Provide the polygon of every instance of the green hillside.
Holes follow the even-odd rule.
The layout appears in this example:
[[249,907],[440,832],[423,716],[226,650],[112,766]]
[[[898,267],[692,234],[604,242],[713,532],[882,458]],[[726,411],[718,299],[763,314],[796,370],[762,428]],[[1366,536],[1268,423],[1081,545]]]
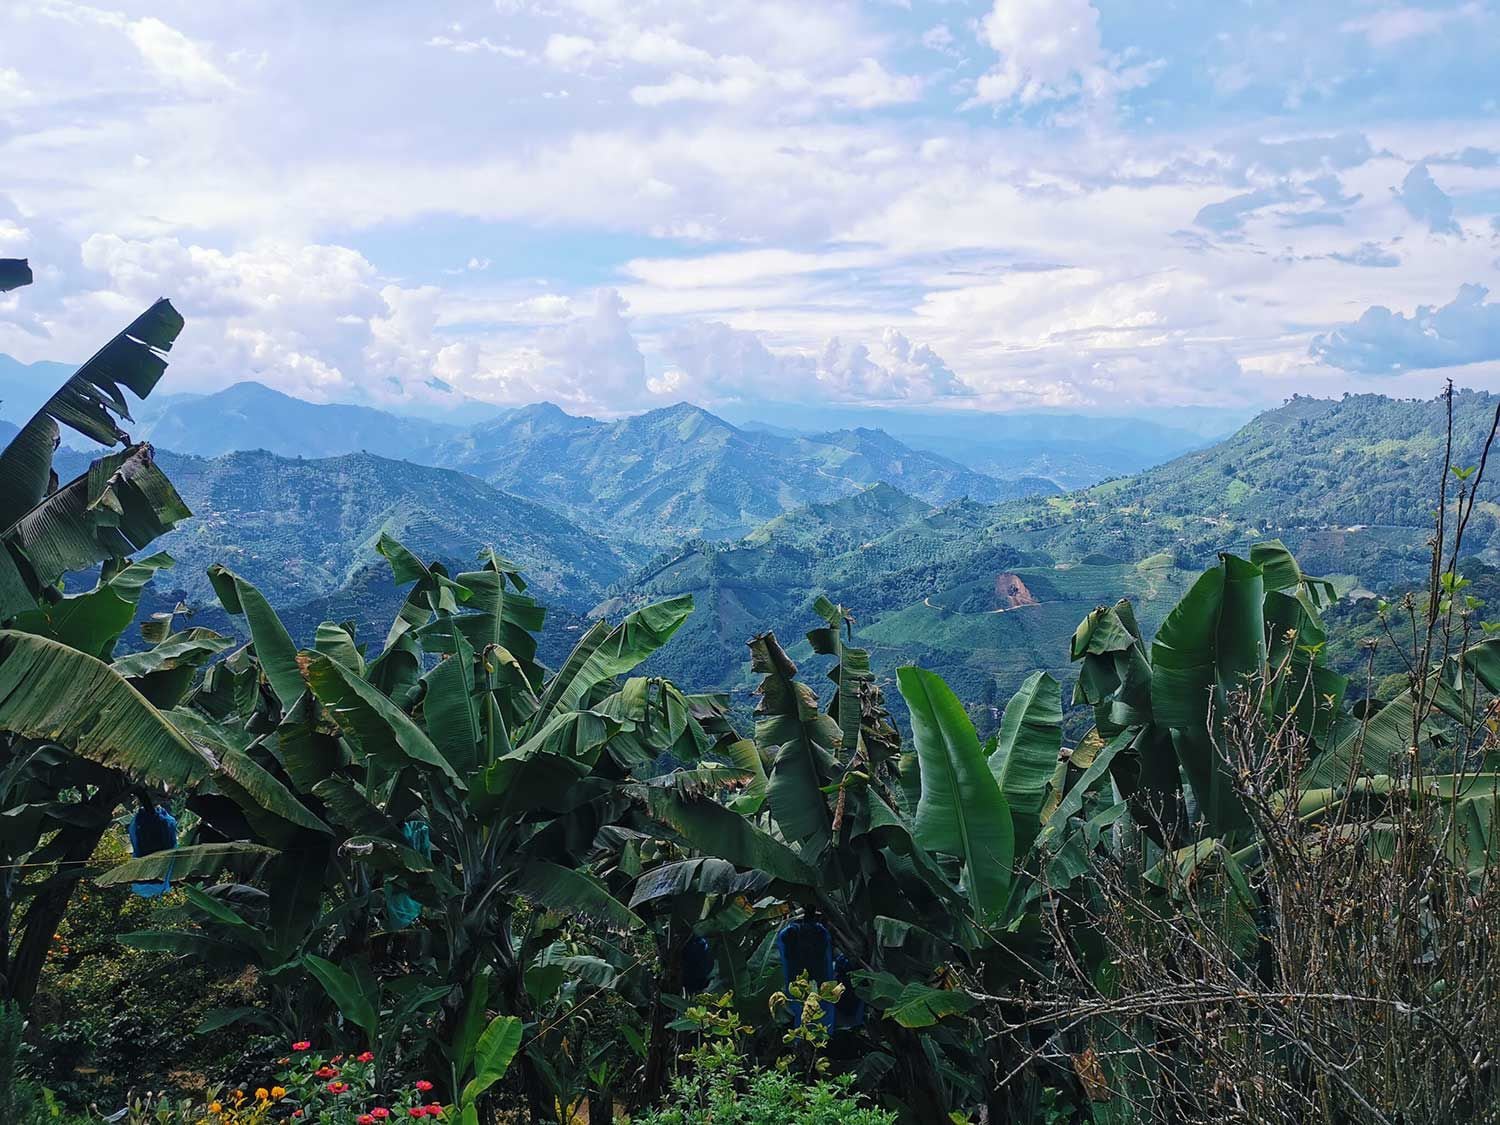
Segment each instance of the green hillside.
[[[1282,537],[1310,571],[1334,577],[1342,590],[1399,588],[1423,575],[1446,416],[1441,404],[1355,395],[1338,401],[1297,398],[1258,417],[1224,441],[1139,474],[1073,493],[988,505],[966,502],[919,511],[895,489],[879,489],[778,517],[732,546],[699,543],[661,558],[615,590],[614,607],[681,592],[693,592],[700,608],[675,645],[657,659],[670,674],[691,673],[727,688],[747,688],[744,642],[756,628],[771,628],[791,640],[810,627],[810,601],[821,592],[854,612],[856,640],[872,649],[877,669],[914,661],[939,670],[971,700],[1005,700],[1030,670],[1040,667],[1069,679],[1067,641],[1081,618],[1098,605],[1131,596],[1143,626],[1151,631],[1191,578],[1222,550],[1246,551],[1251,541]],[[1498,399],[1468,391],[1454,397],[1459,463],[1472,463]],[[1470,549],[1497,561],[1500,507],[1481,504],[1470,527]],[[1019,578],[1037,604],[1008,607],[996,589],[1003,575]]]
[[697,536],[729,540],[746,534],[765,521],[802,506],[836,499],[881,481],[934,504],[964,497],[991,502],[1032,492],[1056,492],[1056,486],[1037,478],[1003,483],[933,453],[915,450],[876,430],[858,429],[811,437],[742,430],[700,408],[684,403],[609,422],[574,417],[546,403],[523,408],[500,420],[472,428],[436,452],[436,459],[632,540],[666,543]]
[[386,628],[400,598],[386,564],[373,553],[381,533],[397,538],[421,557],[470,566],[480,548],[490,546],[519,564],[545,602],[562,610],[587,608],[637,559],[533,502],[512,496],[465,474],[362,454],[326,459],[288,459],[261,452],[237,453],[209,460],[160,451],[157,457],[195,516],[158,543],[177,559],[177,566],[154,583],[155,595],[147,609],[168,607],[179,599],[218,615],[205,573],[210,563],[221,562],[253,582],[284,608],[289,626],[306,633],[327,617],[353,617],[363,631]]

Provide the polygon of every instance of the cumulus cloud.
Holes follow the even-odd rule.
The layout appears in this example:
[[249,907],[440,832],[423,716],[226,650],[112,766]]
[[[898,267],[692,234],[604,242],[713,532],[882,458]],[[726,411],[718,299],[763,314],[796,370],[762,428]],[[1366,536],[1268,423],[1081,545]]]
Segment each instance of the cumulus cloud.
[[1464,284],[1452,302],[1442,306],[1419,306],[1411,317],[1377,305],[1366,310],[1357,321],[1314,338],[1308,354],[1322,362],[1349,371],[1371,375],[1392,375],[1415,369],[1441,368],[1500,359],[1500,303],[1486,301],[1489,290],[1480,284]]
[[118,30],[131,43],[148,69],[165,85],[193,94],[215,94],[234,89],[234,82],[216,65],[209,48],[154,16],[132,19],[122,13],[64,0],[54,0],[40,9],[46,16],[77,24],[92,24]]
[[696,322],[679,327],[664,340],[662,348],[672,393],[692,392],[711,400],[760,397],[793,401],[843,401],[926,402],[949,396],[973,395],[973,391],[928,344],[914,343],[901,331],[888,327],[882,335],[880,355],[863,342],[829,338],[818,352],[771,351],[756,333],[735,329],[721,322]]
[[1018,103],[1021,107],[1075,98],[1105,104],[1124,91],[1147,83],[1152,69],[1149,65],[1125,68],[1104,51],[1099,25],[1099,12],[1089,0],[994,0],[993,7],[981,22],[981,39],[1000,56],[999,61],[977,80],[973,101],[977,104]]
[[1454,217],[1454,202],[1435,182],[1426,163],[1418,163],[1408,173],[1399,189],[1393,189],[1396,198],[1412,217],[1427,223],[1431,232],[1457,234],[1462,232]]

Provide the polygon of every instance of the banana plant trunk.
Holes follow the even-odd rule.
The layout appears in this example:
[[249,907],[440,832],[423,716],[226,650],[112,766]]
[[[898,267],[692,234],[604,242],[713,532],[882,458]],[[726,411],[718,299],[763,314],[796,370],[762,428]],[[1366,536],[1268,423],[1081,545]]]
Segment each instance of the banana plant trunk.
[[[124,786],[108,786],[99,789],[81,805],[93,814],[85,824],[62,829],[59,834],[62,844],[56,871],[36,894],[26,912],[23,930],[14,952],[3,965],[3,997],[28,1010],[35,996],[53,937],[65,914],[75,887],[86,875],[85,864],[97,848],[111,821],[111,814],[125,794]],[[0,944],[9,954],[12,935],[10,929],[13,905],[10,896],[19,884],[19,880],[6,883],[7,899],[3,906],[6,931]]]
[[668,991],[675,991],[680,985],[681,941],[674,936],[674,928],[670,921],[658,945],[661,967],[650,1015],[648,1032],[649,1044],[642,1085],[636,1103],[636,1108],[643,1108],[657,1103],[664,1091],[670,1054],[669,1045],[675,1037],[669,1026],[672,1011],[663,998]]

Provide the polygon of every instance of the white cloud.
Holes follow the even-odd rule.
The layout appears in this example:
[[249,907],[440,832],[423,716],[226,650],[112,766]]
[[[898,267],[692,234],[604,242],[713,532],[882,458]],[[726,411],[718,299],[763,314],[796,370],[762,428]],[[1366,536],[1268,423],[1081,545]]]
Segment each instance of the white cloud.
[[545,320],[561,319],[572,314],[573,310],[572,303],[568,297],[558,294],[545,294],[523,300],[516,307],[523,317]]
[[165,82],[180,85],[184,90],[195,93],[212,93],[232,89],[234,84],[214,63],[205,48],[155,17],[147,17],[126,23],[125,32],[149,67]]
[[876,59],[867,57],[847,74],[824,81],[817,88],[819,93],[842,104],[861,109],[867,109],[916,101],[922,94],[922,81],[915,76],[891,74]]
[[690,394],[710,402],[757,397],[794,401],[883,402],[928,402],[945,397],[972,393],[935,351],[925,344],[915,344],[897,329],[887,328],[882,336],[882,353],[877,355],[865,343],[829,338],[818,352],[770,350],[756,333],[735,329],[721,322],[686,322],[663,341],[662,352],[669,365],[655,393]]
[[[0,88],[0,155],[0,232],[34,261],[40,282],[0,306],[0,350],[35,358],[79,358],[157,294],[174,296],[190,318],[172,375],[175,390],[258,376],[301,394],[397,401],[435,375],[501,402],[544,396],[606,414],[674,397],[887,395],[898,401],[1117,406],[1143,401],[1274,398],[1296,378],[1336,391],[1368,377],[1309,359],[1309,342],[1375,306],[1412,310],[1468,280],[1494,285],[1500,128],[1483,107],[1500,89],[1475,19],[1393,39],[1411,21],[1339,32],[1349,17],[1397,11],[1380,5],[1210,5],[1190,21],[1125,19],[1116,5],[1020,0],[974,5],[983,25],[952,7],[827,0],[541,0],[504,6],[376,5],[345,21],[326,5],[292,5],[278,21],[208,5],[26,0],[0,6]],[[1317,128],[1279,108],[1293,87],[1316,109]],[[954,112],[982,89],[997,112],[986,122]],[[1480,360],[1464,379],[1500,387],[1500,360]],[[617,287],[629,310],[595,301],[598,286]],[[1154,88],[1108,111],[1148,75]]]
[[1146,83],[1151,70],[1145,67],[1124,68],[1104,52],[1099,25],[1099,13],[1089,0],[997,0],[981,22],[982,41],[1000,55],[998,62],[977,80],[973,102],[979,104],[1017,104],[1025,106],[1077,98],[1087,103],[1109,103],[1120,92]]
[[1453,23],[1476,20],[1484,14],[1481,4],[1470,2],[1447,9],[1439,9],[1410,6],[1393,6],[1345,21],[1341,26],[1341,30],[1362,35],[1374,48],[1389,48],[1411,40],[1437,34]]
[[495,42],[486,36],[475,38],[462,38],[446,35],[437,35],[426,40],[429,47],[442,48],[461,54],[483,53],[501,56],[515,60],[523,60],[531,58],[525,50],[508,44]]
[[592,39],[582,36],[563,34],[553,34],[548,39],[543,53],[546,59],[553,64],[567,68],[574,68],[587,63],[596,54],[598,46]]

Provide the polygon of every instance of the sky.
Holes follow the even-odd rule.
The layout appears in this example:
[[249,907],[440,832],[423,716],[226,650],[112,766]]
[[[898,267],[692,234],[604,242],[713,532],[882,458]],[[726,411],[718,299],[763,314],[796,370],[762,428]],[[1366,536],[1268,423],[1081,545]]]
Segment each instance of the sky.
[[1445,381],[1500,390],[1500,0],[1394,3],[1353,0],[483,0],[413,4],[388,0],[155,0],[150,5],[3,0],[0,20],[0,256],[30,257],[37,284],[0,298],[0,351],[23,361],[83,359],[157,296],[169,296],[188,320],[169,374],[171,391],[209,391],[249,377],[308,399],[438,410],[463,395],[505,405],[548,399],[574,411],[613,416],[687,399],[709,406],[773,403],[791,425],[797,404],[855,404],[941,410],[1067,410],[1148,414],[1184,406],[1255,408],[1293,395],[1366,391],[1430,397]]

